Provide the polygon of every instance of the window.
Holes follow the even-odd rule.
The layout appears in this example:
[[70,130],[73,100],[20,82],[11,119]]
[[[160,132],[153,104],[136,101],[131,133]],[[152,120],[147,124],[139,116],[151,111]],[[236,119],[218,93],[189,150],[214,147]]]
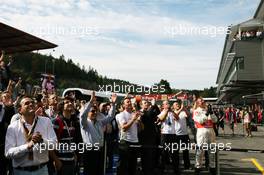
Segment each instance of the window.
[[237,69],[240,70],[244,70],[244,57],[237,57],[236,59]]

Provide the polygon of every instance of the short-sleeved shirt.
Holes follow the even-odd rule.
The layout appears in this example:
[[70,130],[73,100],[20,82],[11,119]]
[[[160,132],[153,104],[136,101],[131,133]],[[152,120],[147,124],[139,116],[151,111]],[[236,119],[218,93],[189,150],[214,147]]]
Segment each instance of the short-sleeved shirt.
[[[168,112],[166,119],[162,122],[161,127],[161,134],[176,134],[175,129],[175,123],[174,116],[172,112]],[[165,113],[165,111],[163,111],[157,116],[159,117],[164,115]]]
[[[134,122],[128,130],[124,131],[121,128],[120,131],[120,140],[122,140],[122,139],[129,142],[137,143],[138,141],[138,128],[136,123]],[[120,113],[116,116],[116,119],[118,123],[118,125],[124,125],[124,124],[129,122],[132,119],[133,113],[130,113],[126,111],[124,111]]]
[[181,111],[179,114],[179,120],[175,121],[175,127],[176,135],[188,135],[187,124],[187,120],[186,122],[187,115],[185,111]]

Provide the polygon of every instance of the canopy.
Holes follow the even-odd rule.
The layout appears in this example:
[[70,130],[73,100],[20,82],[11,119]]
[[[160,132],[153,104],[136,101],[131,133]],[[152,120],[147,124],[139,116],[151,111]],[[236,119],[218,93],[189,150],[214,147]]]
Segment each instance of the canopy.
[[53,48],[57,47],[58,46],[54,44],[44,40],[32,35],[12,27],[7,25],[0,22],[0,50],[3,50],[7,53],[11,53],[24,52],[37,50]]

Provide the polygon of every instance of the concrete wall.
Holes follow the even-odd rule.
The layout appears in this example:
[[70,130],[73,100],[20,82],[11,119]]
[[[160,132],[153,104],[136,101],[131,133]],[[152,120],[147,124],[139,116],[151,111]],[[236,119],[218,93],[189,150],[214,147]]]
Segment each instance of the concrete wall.
[[237,57],[244,56],[244,70],[238,70],[237,75],[238,80],[264,80],[263,67],[263,41],[255,40],[251,40],[253,41],[237,41],[235,44],[235,49],[236,55]]

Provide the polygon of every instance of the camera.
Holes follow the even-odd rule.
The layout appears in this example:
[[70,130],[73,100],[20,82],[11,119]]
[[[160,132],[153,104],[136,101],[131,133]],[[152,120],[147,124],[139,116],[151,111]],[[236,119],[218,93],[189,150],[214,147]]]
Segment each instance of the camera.
[[209,104],[207,107],[206,117],[207,116],[208,116],[212,114],[213,114],[212,106]]

